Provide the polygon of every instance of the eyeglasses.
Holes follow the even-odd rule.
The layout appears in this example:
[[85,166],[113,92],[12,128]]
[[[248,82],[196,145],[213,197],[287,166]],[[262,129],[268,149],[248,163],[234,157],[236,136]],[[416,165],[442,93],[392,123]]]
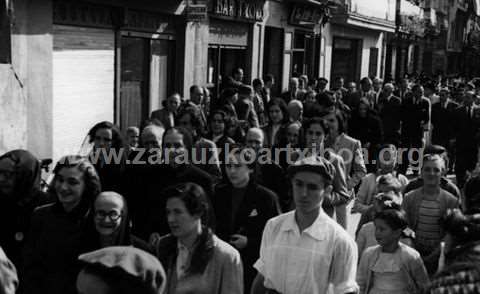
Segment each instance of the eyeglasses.
[[120,211],[120,213],[116,211],[111,211],[107,212],[102,210],[95,211],[95,215],[94,213],[95,218],[100,219],[106,219],[107,217],[111,219],[109,220],[116,221],[122,217],[122,213]]

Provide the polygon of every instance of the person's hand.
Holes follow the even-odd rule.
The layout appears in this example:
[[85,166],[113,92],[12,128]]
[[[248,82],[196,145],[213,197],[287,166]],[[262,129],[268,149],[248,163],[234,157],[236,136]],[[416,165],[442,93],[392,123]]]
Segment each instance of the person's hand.
[[248,241],[248,238],[245,236],[238,234],[233,234],[235,235],[231,235],[229,243],[237,249],[242,250],[240,249],[244,249],[247,245]]

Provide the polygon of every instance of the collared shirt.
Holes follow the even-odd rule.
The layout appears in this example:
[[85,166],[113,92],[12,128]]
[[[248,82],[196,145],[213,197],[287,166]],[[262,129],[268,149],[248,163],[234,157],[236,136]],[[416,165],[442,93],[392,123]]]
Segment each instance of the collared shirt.
[[177,243],[178,253],[176,261],[176,270],[177,276],[178,278],[182,278],[185,274],[190,265],[191,253],[189,249],[179,241]]
[[295,219],[295,211],[289,212],[272,219],[267,223],[263,234],[259,259],[254,266],[265,278],[265,287],[286,294],[294,294],[301,293],[318,294],[333,293],[338,294],[356,292],[358,288],[356,281],[357,255],[356,244],[344,229],[320,209],[318,217],[310,227],[300,232]]

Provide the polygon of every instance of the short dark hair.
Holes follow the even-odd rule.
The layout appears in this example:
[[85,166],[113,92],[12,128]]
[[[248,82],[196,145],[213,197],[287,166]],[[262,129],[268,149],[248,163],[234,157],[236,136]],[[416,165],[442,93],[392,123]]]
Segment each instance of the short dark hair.
[[394,230],[404,230],[408,225],[407,219],[405,211],[397,209],[385,209],[375,214],[374,220],[375,219],[379,219],[383,220]]
[[124,147],[125,147],[125,142],[123,137],[118,126],[117,126],[112,123],[108,121],[103,121],[96,124],[90,129],[88,133],[89,139],[89,143],[93,142],[95,137],[95,133],[100,129],[107,129],[111,130],[112,134],[112,149],[119,150]]
[[199,88],[198,89],[202,90],[203,93],[203,91],[202,87],[201,87],[197,85],[192,85],[189,90],[191,94],[195,89]]
[[274,98],[268,102],[266,109],[268,118],[270,119],[270,116],[269,111],[272,106],[278,106],[280,109],[283,115],[283,123],[284,123],[288,122],[289,118],[288,108],[286,103],[283,99],[279,98]]
[[190,182],[181,183],[180,184],[167,187],[162,193],[166,200],[173,198],[178,198],[184,203],[186,208],[190,215],[198,215],[202,218],[202,223],[207,224],[207,220],[209,208],[209,205],[206,194],[203,188],[197,184]]

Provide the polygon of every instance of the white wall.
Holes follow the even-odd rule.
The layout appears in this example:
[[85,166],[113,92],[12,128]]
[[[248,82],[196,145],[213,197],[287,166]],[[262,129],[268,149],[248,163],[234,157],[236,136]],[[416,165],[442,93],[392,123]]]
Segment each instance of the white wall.
[[391,21],[395,21],[396,0],[351,0],[351,4],[350,11],[361,14],[365,16],[378,18]]

